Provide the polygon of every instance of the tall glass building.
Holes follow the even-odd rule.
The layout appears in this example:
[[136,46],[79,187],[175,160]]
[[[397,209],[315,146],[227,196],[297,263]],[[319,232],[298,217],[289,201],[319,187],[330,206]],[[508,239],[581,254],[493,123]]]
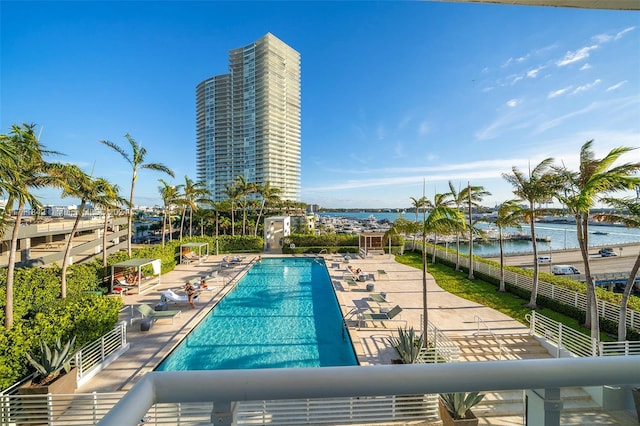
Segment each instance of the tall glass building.
[[207,79],[197,85],[196,96],[197,179],[204,183],[216,201],[226,199],[225,190],[239,175],[243,175],[247,182],[263,185],[268,181],[272,187],[281,189],[281,199],[299,201],[300,195],[301,155],[300,100],[300,54],[268,32],[264,37],[248,45],[229,52],[229,73]]

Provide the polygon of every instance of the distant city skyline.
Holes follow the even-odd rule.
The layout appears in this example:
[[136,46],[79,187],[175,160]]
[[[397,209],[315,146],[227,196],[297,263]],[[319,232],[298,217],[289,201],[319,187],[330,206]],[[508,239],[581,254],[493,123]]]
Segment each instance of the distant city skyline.
[[[480,184],[493,194],[482,202],[489,207],[513,197],[510,186],[501,176],[515,166],[523,170],[549,156],[575,170],[581,145],[592,138],[597,157],[617,146],[640,146],[640,17],[639,12],[441,2],[35,2],[2,1],[0,17],[1,95],[0,133],[7,133],[12,123],[37,123],[43,145],[66,155],[49,159],[73,163],[119,185],[123,194],[129,194],[130,169],[120,156],[97,141],[105,139],[121,145],[127,132],[148,149],[147,161],[165,163],[177,175],[168,183],[181,184],[186,176],[197,179],[194,86],[211,76],[228,72],[228,51],[272,33],[301,54],[301,201],[331,208],[409,208],[411,197],[421,197],[425,180],[427,197],[447,191],[449,179],[457,187]],[[142,171],[136,185],[135,204],[150,206],[160,203],[158,172]],[[61,199],[58,190],[39,191],[43,204],[66,205],[77,203],[71,199]],[[623,162],[640,159],[640,149],[623,158]]]

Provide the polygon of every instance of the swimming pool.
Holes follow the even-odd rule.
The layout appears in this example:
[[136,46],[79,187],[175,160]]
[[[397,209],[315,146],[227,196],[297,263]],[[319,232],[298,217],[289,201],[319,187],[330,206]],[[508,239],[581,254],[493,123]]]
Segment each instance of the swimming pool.
[[164,371],[302,367],[349,366],[358,365],[348,333],[343,331],[342,317],[327,269],[322,259],[308,258],[265,258],[261,262],[254,264],[233,290],[229,292],[156,369]]

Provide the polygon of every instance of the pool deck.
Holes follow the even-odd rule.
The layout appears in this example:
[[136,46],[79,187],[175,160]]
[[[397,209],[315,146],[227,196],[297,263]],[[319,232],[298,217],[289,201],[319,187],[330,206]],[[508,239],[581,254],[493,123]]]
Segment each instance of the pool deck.
[[[163,275],[160,285],[144,294],[122,295],[126,307],[121,314],[121,319],[127,322],[127,339],[130,344],[130,349],[86,384],[79,388],[77,392],[110,392],[130,389],[137,380],[157,365],[232,287],[231,281],[241,277],[258,255],[247,255],[242,263],[232,268],[222,268],[217,277],[206,281],[211,289],[202,292],[194,310],[186,303],[176,305],[170,304],[168,309],[180,309],[181,313],[172,324],[170,319],[158,319],[149,331],[140,331],[140,315],[133,306],[143,303],[153,306],[160,301],[160,292],[170,288],[176,290],[183,288],[185,281],[205,275],[212,269],[220,269],[222,256],[211,256],[201,264],[179,265],[172,271]],[[379,305],[369,299],[370,292],[366,291],[366,284],[374,284],[376,293],[386,292],[390,308],[399,304],[402,308],[401,319],[407,321],[407,326],[420,329],[422,309],[422,271],[398,263],[387,255],[363,259],[351,257],[350,264],[374,278],[359,284],[358,288],[350,291],[343,278],[346,267],[339,256],[325,256],[326,263],[344,315],[354,307],[377,310]],[[439,288],[432,277],[428,275],[427,287],[428,295],[429,321],[448,335],[454,334],[469,335],[476,330],[475,316],[479,316],[496,333],[528,333],[527,327],[497,311],[450,294]],[[400,323],[390,322],[385,323],[375,322],[362,328],[350,327],[350,332],[354,341],[360,365],[390,364],[396,356],[387,339]],[[378,276],[378,270],[384,270],[386,274]]]
[[[211,256],[201,264],[179,265],[172,271],[163,275],[160,285],[143,295],[122,295],[126,308],[121,313],[121,320],[127,321],[127,339],[131,348],[79,389],[76,392],[112,392],[128,390],[146,373],[153,370],[157,365],[235,284],[241,278],[259,255],[252,254],[246,256],[242,263],[232,268],[220,268],[222,256]],[[406,321],[407,326],[419,330],[422,311],[422,271],[396,262],[392,256],[380,255],[364,259],[351,255],[348,263],[369,276],[367,281],[358,283],[357,287],[349,286],[344,279],[347,264],[338,255],[325,255],[325,261],[344,316],[354,308],[377,312],[381,307],[388,308],[398,305],[403,308],[399,318]],[[431,323],[448,336],[471,336],[477,331],[476,317],[481,318],[494,334],[528,334],[528,327],[495,310],[448,293],[439,287],[431,275],[427,274],[428,315]],[[161,291],[171,288],[175,290],[182,289],[187,280],[206,275],[213,269],[221,269],[217,277],[206,281],[211,289],[202,292],[194,310],[188,304],[170,305],[168,309],[179,309],[182,313],[173,320],[163,319],[156,321],[149,331],[140,331],[140,314],[132,307],[143,302],[153,306],[160,301]],[[392,322],[375,322],[363,327],[350,326],[349,330],[361,365],[374,365],[391,364],[391,360],[398,357],[388,339],[402,323]],[[493,425],[521,424],[522,418],[513,419],[492,419],[492,423],[480,422]],[[380,305],[369,298],[371,293],[385,292],[388,304]],[[367,291],[366,284],[373,284],[375,290]],[[635,424],[621,421],[616,424]],[[272,256],[263,254],[263,258]]]

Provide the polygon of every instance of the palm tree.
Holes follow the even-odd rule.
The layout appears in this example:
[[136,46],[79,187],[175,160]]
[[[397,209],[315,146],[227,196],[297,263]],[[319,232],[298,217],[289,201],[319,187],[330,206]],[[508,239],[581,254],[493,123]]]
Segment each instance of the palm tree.
[[[444,207],[448,207],[450,202],[449,198],[447,197],[451,194],[445,193],[441,194],[435,194],[433,202],[426,203],[432,208],[430,216],[436,212],[440,211]],[[436,250],[438,233],[439,229],[435,229],[432,231],[434,235],[432,257],[432,264],[436,264]],[[452,229],[447,229],[446,232],[450,231]],[[455,232],[458,233],[458,231]]]
[[179,202],[182,206],[182,215],[180,239],[182,239],[182,230],[184,226],[185,219],[187,208],[189,211],[189,236],[192,237],[193,221],[193,211],[198,209],[198,203],[203,201],[208,192],[202,182],[195,182],[187,176],[185,176],[185,180],[183,185],[179,185],[179,188],[183,190]]
[[521,200],[513,199],[504,202],[498,209],[497,216],[495,224],[498,229],[499,237],[500,267],[500,279],[499,292],[506,292],[504,274],[504,262],[503,239],[503,229],[510,227],[521,229],[520,221],[522,217],[522,209],[519,204]]
[[71,164],[66,164],[60,170],[61,174],[60,178],[63,182],[62,191],[62,198],[69,197],[80,198],[80,204],[78,208],[75,220],[66,243],[61,270],[61,298],[65,299],[67,295],[66,280],[67,271],[69,264],[70,253],[73,245],[73,240],[83,214],[87,202],[93,203],[100,200],[100,194],[105,191],[105,187],[110,184],[105,179],[92,177],[83,172],[78,166]]
[[[461,210],[464,200],[465,200],[463,196],[465,195],[462,191],[456,190],[451,181],[449,181],[449,193],[451,197],[451,202],[455,205],[458,210]],[[460,232],[456,232],[456,261],[455,270],[460,272]]]
[[0,188],[8,197],[3,222],[7,224],[9,212],[16,202],[18,207],[12,231],[8,259],[6,286],[5,325],[7,329],[12,328],[14,320],[13,314],[14,282],[16,255],[16,250],[20,225],[26,203],[34,209],[40,209],[41,205],[36,196],[30,191],[34,189],[59,185],[57,179],[50,174],[56,166],[44,160],[44,156],[59,153],[46,150],[36,137],[34,124],[13,124],[8,135],[0,135],[0,139],[3,152],[10,155],[2,157],[2,183]]
[[104,213],[103,235],[102,248],[103,266],[107,267],[107,238],[109,215],[110,209],[115,211],[123,206],[128,204],[127,200],[120,196],[120,187],[105,180],[98,187],[99,192],[97,195],[96,199],[93,200],[95,205],[99,206],[103,209]]
[[255,185],[252,183],[247,181],[243,175],[238,175],[237,179],[234,183],[236,186],[242,209],[243,214],[242,221],[242,236],[246,235],[246,222],[247,218],[248,196],[255,191]]
[[131,154],[127,153],[124,149],[112,142],[105,140],[101,140],[100,142],[120,153],[123,158],[132,166],[132,174],[130,194],[128,210],[128,229],[127,248],[128,256],[131,257],[132,253],[131,248],[132,228],[132,224],[134,200],[134,190],[136,181],[138,177],[138,169],[144,169],[153,170],[165,173],[174,178],[174,172],[162,163],[144,163],[147,152],[146,148],[136,142],[128,132],[125,136],[130,145],[132,150]]
[[232,236],[235,236],[235,203],[240,195],[240,194],[237,188],[234,184],[229,185],[225,184],[224,192],[227,197],[230,204],[231,220],[231,224]]
[[[423,196],[418,198],[414,197],[410,197],[412,207],[414,207],[415,211],[415,222],[418,223],[420,222],[419,217],[419,213],[421,208],[426,210],[429,204],[429,202],[424,194]],[[413,251],[417,250],[416,249],[416,235],[418,231],[413,234]]]
[[473,220],[473,214],[472,216],[473,208],[479,207],[483,197],[490,194],[490,192],[486,191],[483,186],[472,186],[468,183],[467,187],[460,192],[460,197],[467,200],[468,212],[469,238],[469,266],[468,279],[473,280],[475,279],[473,265],[473,250],[474,234],[479,233],[475,225],[476,221]]
[[277,204],[280,199],[281,190],[280,188],[272,187],[268,180],[264,185],[260,185],[256,186],[256,191],[259,195],[261,199],[260,209],[257,217],[255,231],[253,236],[257,236],[257,231],[259,227],[261,217],[267,204]]
[[597,300],[595,285],[590,269],[588,237],[588,224],[590,217],[590,211],[601,196],[607,193],[631,189],[640,184],[640,178],[632,176],[640,170],[640,162],[627,163],[616,166],[613,165],[621,156],[635,149],[628,147],[613,148],[603,159],[596,159],[592,148],[593,140],[589,140],[581,147],[579,169],[576,173],[563,168],[557,168],[565,183],[564,193],[557,197],[576,218],[577,238],[584,263],[587,289],[587,312],[585,325],[591,329],[591,337],[599,340],[599,324]]
[[533,170],[529,170],[528,176],[514,166],[511,174],[503,173],[502,176],[506,180],[514,187],[513,193],[528,204],[528,208],[522,210],[522,221],[529,223],[533,249],[534,271],[532,282],[531,294],[529,303],[525,306],[531,309],[537,309],[537,297],[539,281],[539,268],[537,260],[538,256],[535,229],[535,221],[538,213],[542,211],[541,209],[536,209],[535,204],[543,202],[552,198],[559,188],[559,182],[556,175],[551,168],[553,162],[553,158],[547,158],[538,164]]
[[162,245],[164,248],[167,223],[169,227],[169,232],[170,238],[172,238],[173,228],[172,229],[171,213],[173,208],[176,204],[178,196],[177,186],[171,185],[162,179],[157,180],[163,185],[158,188],[163,201],[163,213],[162,236]]
[[[422,290],[423,296],[423,328],[425,334],[428,330],[427,287],[426,242],[426,235],[429,233],[442,233],[457,232],[465,227],[464,216],[460,211],[445,204],[441,204],[432,208],[429,214],[422,223],[422,237],[423,241],[422,252],[422,282],[423,286]],[[425,341],[424,345],[427,347],[428,342]]]

